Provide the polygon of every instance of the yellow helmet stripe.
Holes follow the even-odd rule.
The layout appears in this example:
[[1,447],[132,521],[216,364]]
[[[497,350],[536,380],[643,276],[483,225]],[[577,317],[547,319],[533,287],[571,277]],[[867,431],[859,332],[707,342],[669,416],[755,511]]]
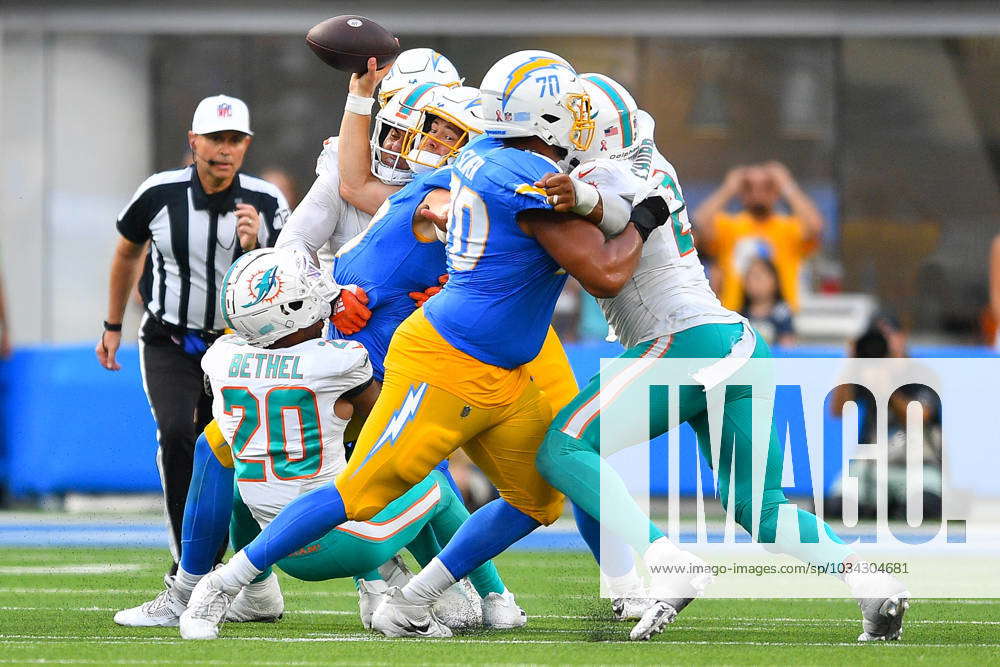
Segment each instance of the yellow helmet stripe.
[[571,70],[563,61],[553,58],[537,56],[531,59],[518,67],[509,75],[507,84],[503,92],[502,102],[502,106],[505,106],[507,101],[520,84],[524,83],[531,73],[539,69],[554,67],[560,67]]

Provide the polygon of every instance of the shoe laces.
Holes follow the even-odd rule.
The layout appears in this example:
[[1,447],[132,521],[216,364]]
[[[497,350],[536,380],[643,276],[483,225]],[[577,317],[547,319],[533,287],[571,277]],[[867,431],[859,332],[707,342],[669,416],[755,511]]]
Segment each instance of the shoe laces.
[[206,620],[218,623],[224,616],[226,611],[232,600],[232,596],[230,596],[223,591],[216,589],[211,589],[206,594],[200,604],[195,608],[191,610],[191,614],[194,618]]
[[148,615],[154,615],[164,610],[172,611],[171,603],[172,601],[169,589],[159,593],[154,599],[143,604],[141,608],[144,613]]

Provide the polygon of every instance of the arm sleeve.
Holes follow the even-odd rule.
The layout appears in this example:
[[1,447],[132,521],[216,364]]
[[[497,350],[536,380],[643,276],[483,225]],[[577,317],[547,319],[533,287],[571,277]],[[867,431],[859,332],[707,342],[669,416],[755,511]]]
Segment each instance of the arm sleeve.
[[143,244],[151,238],[150,224],[156,213],[152,194],[148,179],[138,188],[128,205],[122,210],[117,219],[117,229],[120,234],[129,241],[136,244]]
[[339,186],[331,177],[328,171],[317,177],[309,191],[289,217],[283,228],[276,247],[288,247],[300,250],[312,257],[316,256],[319,250],[333,235],[343,214],[344,203],[339,193]]

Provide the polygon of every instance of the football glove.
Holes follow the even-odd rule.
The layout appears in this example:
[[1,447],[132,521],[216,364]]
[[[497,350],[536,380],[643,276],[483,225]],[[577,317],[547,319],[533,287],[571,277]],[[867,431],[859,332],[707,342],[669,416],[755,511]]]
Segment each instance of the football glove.
[[441,291],[443,287],[448,281],[449,277],[447,273],[438,277],[438,285],[430,287],[421,292],[410,292],[409,295],[415,304],[415,308],[420,308],[428,299]]
[[345,335],[351,335],[359,332],[367,323],[372,313],[366,306],[369,300],[364,289],[356,285],[342,286],[339,297],[334,304],[331,320],[334,327],[341,333]]
[[680,212],[684,208],[684,204],[675,200],[675,210],[671,210],[670,203],[660,195],[654,194],[639,202],[633,209],[630,218],[645,243],[652,231],[669,222],[672,214]]

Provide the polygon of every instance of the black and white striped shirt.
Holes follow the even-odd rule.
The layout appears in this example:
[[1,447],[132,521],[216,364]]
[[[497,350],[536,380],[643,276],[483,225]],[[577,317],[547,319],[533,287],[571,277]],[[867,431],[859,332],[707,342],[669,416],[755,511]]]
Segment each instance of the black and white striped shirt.
[[239,203],[251,204],[262,217],[258,239],[260,247],[273,246],[278,233],[289,214],[287,201],[276,187],[267,181],[239,172],[228,190],[210,195],[204,192],[194,166],[185,168],[157,173],[143,183],[118,218],[117,229],[124,238],[138,245],[152,240],[139,287],[145,307],[152,315],[169,324],[188,329],[212,331],[224,328],[218,293],[228,267],[243,253],[236,231],[235,205]]

